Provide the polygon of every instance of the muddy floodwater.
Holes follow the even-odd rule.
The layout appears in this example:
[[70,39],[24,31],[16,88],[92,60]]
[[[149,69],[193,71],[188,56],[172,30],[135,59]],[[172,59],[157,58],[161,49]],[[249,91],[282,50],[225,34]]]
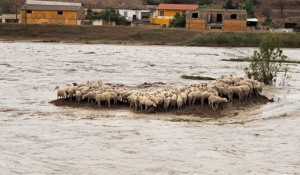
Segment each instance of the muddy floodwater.
[[[236,56],[250,56],[255,48],[221,48],[199,47],[143,46],[93,45],[51,43],[0,42],[0,175],[21,174],[69,174],[73,175],[92,174],[181,174],[300,174],[300,67],[296,64],[289,64],[292,78],[288,81],[286,86],[280,86],[282,74],[278,76],[276,86],[265,86],[263,92],[266,96],[278,99],[273,103],[268,103],[250,111],[245,111],[233,118],[222,118],[206,120],[202,122],[173,122],[156,118],[151,115],[135,114],[127,110],[93,110],[54,106],[48,102],[56,98],[55,86],[74,82],[81,83],[91,80],[100,80],[111,83],[120,83],[128,85],[135,85],[145,82],[163,82],[174,85],[198,83],[199,81],[182,79],[180,75],[199,75],[213,77],[224,75],[244,76],[243,69],[248,63],[242,62],[226,62],[220,60]],[[300,61],[300,49],[283,49],[285,54],[291,59]]]

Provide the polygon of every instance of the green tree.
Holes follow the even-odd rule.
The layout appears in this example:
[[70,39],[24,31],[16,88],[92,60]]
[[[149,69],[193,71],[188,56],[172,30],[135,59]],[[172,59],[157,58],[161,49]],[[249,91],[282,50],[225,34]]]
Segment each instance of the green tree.
[[277,4],[280,9],[281,15],[282,15],[285,3],[284,4],[284,0],[277,0]]
[[260,44],[260,46],[259,51],[254,51],[254,55],[252,56],[250,60],[251,62],[249,67],[245,68],[245,72],[249,78],[253,77],[253,78],[266,84],[272,84],[272,81],[279,71],[285,70],[287,73],[287,67],[283,67],[282,62],[286,60],[287,60],[287,56],[283,55],[282,51],[279,47],[280,44],[279,39],[276,38],[271,35],[268,35],[263,38]]
[[10,0],[0,0],[0,14],[2,10],[2,13],[13,13],[13,11],[14,1]]
[[116,22],[116,25],[127,25],[128,23],[128,22],[125,17],[120,15],[118,10],[112,7],[108,7],[102,12],[98,13],[93,11],[89,9],[87,11],[86,19],[92,20],[97,19],[102,19],[108,22]]
[[225,6],[226,9],[234,9],[233,2],[232,0],[227,0]]
[[253,8],[253,4],[252,4],[251,0],[245,0],[244,5],[244,9],[247,11],[248,17],[252,18],[255,17]]
[[212,0],[199,0],[198,4],[200,5],[204,5],[207,4],[208,5],[213,3]]
[[186,25],[186,16],[185,14],[181,15],[178,13],[176,13],[172,21],[171,22],[171,26],[174,27],[185,27]]
[[157,5],[164,2],[162,1],[164,0],[147,0],[147,3],[151,5]]

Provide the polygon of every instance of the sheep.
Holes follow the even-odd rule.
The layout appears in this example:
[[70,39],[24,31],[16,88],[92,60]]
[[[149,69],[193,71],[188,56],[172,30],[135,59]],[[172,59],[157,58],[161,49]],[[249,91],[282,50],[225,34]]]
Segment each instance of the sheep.
[[222,98],[218,96],[214,95],[210,95],[212,96],[209,96],[208,101],[209,106],[214,110],[215,110],[217,109],[219,104],[221,103],[225,103],[229,101],[225,98]]
[[120,94],[120,100],[123,102],[128,103],[128,97],[133,93],[127,93],[129,92],[126,93],[122,94],[124,93]]
[[176,99],[177,107],[178,109],[182,109],[183,104],[183,100],[180,94],[177,94],[177,101]]
[[189,93],[188,96],[188,104],[191,105],[192,105],[193,100],[195,91],[193,91]]
[[234,84],[238,86],[244,85],[248,86],[250,90],[249,95],[250,96],[252,96],[253,90],[254,89],[252,84],[246,81],[242,80],[243,81],[237,82]]
[[100,109],[101,107],[101,102],[103,102],[103,101],[108,103],[109,108],[110,106],[110,98],[108,97],[110,94],[106,92],[100,94],[97,94],[95,97],[95,102],[99,105],[97,105]]
[[202,95],[201,97],[203,91],[195,91],[193,94],[192,100],[192,104],[190,105],[194,106],[196,101],[199,100],[201,104],[201,99]]
[[113,105],[116,105],[118,100],[120,100],[120,97],[116,94],[118,93],[112,92],[108,92],[109,96],[108,95],[109,100],[108,98],[109,104],[109,108],[110,106],[110,101],[113,100]]
[[187,100],[188,98],[187,93],[183,92],[181,92],[180,95],[183,100],[183,106],[186,106],[187,104]]
[[141,110],[143,110],[143,106],[145,106],[145,110],[146,112],[148,108],[152,106],[156,108],[158,106],[154,103],[156,102],[154,102],[147,97],[140,97],[139,100],[139,104],[141,108]]
[[257,82],[254,86],[254,93],[257,95],[255,96],[259,96],[262,92],[262,87],[263,89],[262,84],[263,83]]
[[139,96],[138,96],[135,94],[132,94],[126,98],[128,99],[130,103],[130,107],[134,107],[135,109],[136,110],[137,110],[139,103]]
[[70,87],[69,85],[67,89],[69,100],[70,101],[72,101],[73,96],[75,95],[75,91],[76,91],[78,87],[73,85],[77,83],[73,83]]
[[217,80],[217,81],[230,85],[235,83],[235,79],[234,79],[230,77],[226,77],[222,78]]
[[225,87],[219,87],[219,91],[221,95],[221,98],[224,94],[225,95],[228,97],[228,101],[232,101],[233,95],[233,90],[231,88]]
[[163,102],[164,105],[164,109],[166,113],[169,107],[170,107],[172,99],[170,98],[172,97],[168,97],[164,99],[164,104]]
[[208,99],[211,95],[216,95],[212,93],[207,91],[205,91],[201,93],[201,105],[203,106],[204,105],[204,101]]
[[242,86],[238,86],[243,90],[243,100],[246,100],[249,95],[251,91],[249,87],[250,86],[244,85],[240,85]]
[[174,93],[171,98],[171,108],[175,109],[176,108],[177,100],[177,94]]
[[88,103],[92,102],[92,99],[94,99],[96,95],[97,94],[93,91],[91,91],[87,93],[83,95],[82,94],[83,99],[87,98],[88,100],[87,101]]
[[227,87],[232,90],[233,94],[234,96],[234,94],[238,96],[240,102],[243,98],[243,90],[238,86],[229,86],[231,87]]
[[144,102],[145,107],[145,111],[148,111],[146,110],[152,106],[155,108],[157,107],[156,103],[151,100],[147,98],[146,98]]
[[67,98],[68,94],[68,88],[66,87],[59,87],[57,85],[55,89],[57,90],[57,99],[62,98]]
[[82,95],[80,91],[78,90],[76,90],[75,93],[76,100],[78,104],[79,104],[82,98]]

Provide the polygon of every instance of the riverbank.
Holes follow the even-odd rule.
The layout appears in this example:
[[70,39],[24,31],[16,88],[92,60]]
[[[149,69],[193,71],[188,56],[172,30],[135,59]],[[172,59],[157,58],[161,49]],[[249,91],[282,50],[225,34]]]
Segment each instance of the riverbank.
[[[74,26],[52,25],[33,25],[11,24],[0,24],[0,40],[11,41],[25,41],[48,42],[84,43],[99,44],[121,44],[125,45],[129,44],[134,45],[163,45],[186,46],[196,46],[219,47],[258,47],[261,39],[266,35],[271,34],[266,32],[261,33],[255,32],[237,32],[201,31],[178,29],[167,29],[144,27],[109,26]],[[281,47],[290,48],[300,48],[300,33],[270,33],[281,40]]]

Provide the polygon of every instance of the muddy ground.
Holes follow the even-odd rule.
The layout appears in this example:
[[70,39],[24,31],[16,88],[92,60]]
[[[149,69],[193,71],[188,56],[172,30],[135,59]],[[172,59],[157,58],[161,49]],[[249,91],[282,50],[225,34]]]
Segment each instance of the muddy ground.
[[[264,96],[259,97],[252,97],[242,102],[241,102],[236,99],[223,105],[220,105],[217,110],[213,110],[209,107],[207,103],[203,106],[197,104],[194,106],[188,106],[182,109],[172,109],[166,112],[164,111],[154,111],[153,107],[145,111],[130,109],[129,105],[124,103],[120,105],[120,102],[116,105],[109,107],[105,106],[101,108],[97,108],[96,104],[90,104],[86,102],[88,101],[83,101],[79,104],[73,100],[72,102],[67,99],[61,99],[53,100],[48,102],[56,106],[76,108],[88,110],[99,110],[100,112],[104,112],[109,110],[112,111],[119,111],[117,110],[125,111],[129,111],[135,114],[145,114],[143,116],[148,118],[173,121],[199,122],[201,121],[214,120],[222,118],[231,118],[237,116],[244,111],[252,110],[267,103],[273,101]],[[137,115],[136,116],[138,118],[142,118]]]

